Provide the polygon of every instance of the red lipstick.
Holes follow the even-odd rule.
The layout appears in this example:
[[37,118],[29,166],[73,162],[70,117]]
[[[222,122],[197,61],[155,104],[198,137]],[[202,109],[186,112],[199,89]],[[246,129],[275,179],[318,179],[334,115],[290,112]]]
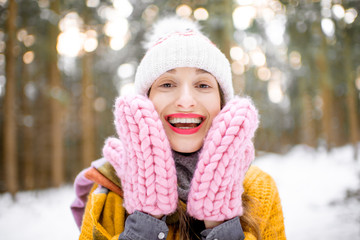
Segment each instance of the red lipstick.
[[[176,133],[181,134],[188,135],[193,134],[199,131],[203,124],[206,117],[198,114],[192,114],[178,113],[174,113],[176,114],[172,114],[165,116],[166,121],[171,129]],[[171,124],[169,120],[171,119],[175,119],[176,118],[177,120],[186,119],[197,119],[202,122],[196,127],[188,128],[189,129],[176,127]],[[185,124],[186,126],[186,123],[182,123]]]

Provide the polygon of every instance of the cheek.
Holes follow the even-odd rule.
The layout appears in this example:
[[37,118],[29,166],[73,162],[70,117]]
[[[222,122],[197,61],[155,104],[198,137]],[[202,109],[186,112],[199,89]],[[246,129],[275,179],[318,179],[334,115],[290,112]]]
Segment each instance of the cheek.
[[213,120],[218,114],[221,110],[221,107],[220,96],[219,96],[216,95],[209,99],[210,98],[208,98],[203,101],[204,105],[208,112],[210,116],[210,119]]
[[165,129],[167,136],[168,134],[168,126],[167,122],[164,117],[165,113],[169,107],[169,104],[167,104],[166,98],[161,97],[157,95],[156,97],[149,97],[149,98],[152,102],[159,117]]
[[206,130],[206,134],[208,132],[213,123],[213,121],[219,113],[220,111],[220,107],[218,108],[209,110],[209,115],[210,117],[208,125]]
[[155,108],[155,109],[160,116],[162,111],[162,110],[164,107],[164,102],[161,97],[157,94],[150,94],[149,98],[152,102]]
[[220,106],[220,102],[216,102],[210,110],[209,108],[209,112],[212,118],[214,118],[218,115],[221,110]]

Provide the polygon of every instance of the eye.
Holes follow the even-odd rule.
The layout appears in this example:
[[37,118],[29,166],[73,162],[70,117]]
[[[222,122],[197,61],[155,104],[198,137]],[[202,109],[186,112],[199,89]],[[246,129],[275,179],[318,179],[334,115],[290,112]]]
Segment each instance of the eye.
[[201,83],[203,84],[199,84],[198,87],[201,88],[210,88],[211,86],[207,84]]
[[164,83],[159,86],[165,88],[170,88],[174,86],[173,84],[169,83]]
[[199,88],[210,88],[210,86],[206,84],[201,84],[200,83]]

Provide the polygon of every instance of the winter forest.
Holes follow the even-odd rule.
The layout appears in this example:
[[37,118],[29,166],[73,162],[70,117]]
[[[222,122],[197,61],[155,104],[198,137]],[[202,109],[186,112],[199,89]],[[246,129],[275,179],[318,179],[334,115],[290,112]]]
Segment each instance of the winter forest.
[[[144,53],[142,46],[144,34],[158,18],[174,14],[197,20],[204,31],[224,53],[231,63],[233,82],[236,94],[250,96],[259,110],[261,123],[255,139],[257,155],[260,159],[275,153],[285,165],[291,156],[292,149],[300,145],[304,152],[322,152],[323,159],[345,146],[348,153],[340,157],[359,167],[360,157],[360,1],[356,0],[223,0],[82,0],[0,0],[0,194],[10,193],[14,198],[21,191],[45,189],[71,184],[79,171],[101,156],[102,147],[106,138],[115,134],[112,111],[115,97],[133,91],[133,80],[137,66]],[[360,202],[360,184],[350,193]],[[360,177],[357,167],[357,182]],[[308,161],[299,157],[297,161]]]

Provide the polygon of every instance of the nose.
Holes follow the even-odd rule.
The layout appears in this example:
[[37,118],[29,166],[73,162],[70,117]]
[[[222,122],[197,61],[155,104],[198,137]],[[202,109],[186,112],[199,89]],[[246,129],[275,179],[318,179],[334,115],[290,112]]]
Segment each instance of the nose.
[[196,100],[193,92],[190,86],[184,85],[179,89],[179,90],[176,102],[176,106],[180,108],[185,110],[193,108],[196,104]]

